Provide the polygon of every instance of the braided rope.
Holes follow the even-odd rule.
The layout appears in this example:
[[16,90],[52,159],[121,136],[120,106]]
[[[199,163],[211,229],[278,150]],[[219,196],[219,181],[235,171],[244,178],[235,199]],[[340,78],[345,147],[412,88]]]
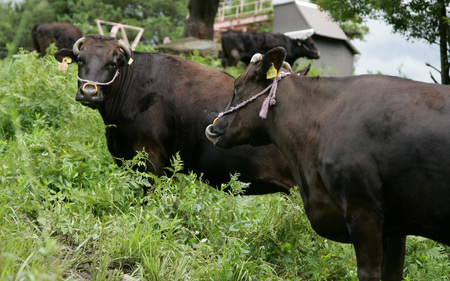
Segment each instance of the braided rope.
[[264,94],[270,89],[269,95],[267,97],[264,101],[261,109],[259,115],[262,119],[266,119],[269,107],[276,104],[276,92],[279,81],[283,78],[291,74],[290,72],[286,72],[282,71],[279,75],[274,78],[271,84],[262,91],[249,99],[233,107],[226,111],[219,113],[218,117],[214,120],[213,124],[220,118],[224,115],[231,113],[245,106],[249,103],[255,100]]
[[117,77],[119,74],[119,70],[117,69],[115,74],[113,78],[108,82],[97,82],[80,78],[77,73],[77,79],[81,82],[83,82],[87,84],[98,86],[104,86],[109,85],[114,82],[114,81]]

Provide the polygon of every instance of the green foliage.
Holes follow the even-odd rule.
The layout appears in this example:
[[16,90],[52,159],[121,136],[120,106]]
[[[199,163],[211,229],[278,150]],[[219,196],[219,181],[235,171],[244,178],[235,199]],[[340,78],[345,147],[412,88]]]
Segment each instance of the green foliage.
[[409,38],[425,39],[430,43],[436,43],[439,36],[439,25],[438,21],[440,17],[442,7],[448,7],[450,4],[450,0],[441,0],[423,1],[415,0],[404,3],[404,1],[394,1],[372,0],[359,1],[347,0],[343,1],[327,0],[316,0],[315,2],[324,9],[330,12],[333,18],[339,22],[346,22],[350,20],[361,24],[366,18],[381,18],[394,27],[394,31],[404,34]]
[[[2,20],[0,24],[0,58],[8,51],[10,55],[16,52],[19,46],[31,50],[31,30],[34,24],[40,22],[48,23],[55,22],[67,22],[72,23],[80,27],[84,34],[98,34],[95,18],[111,22],[116,22],[145,28],[142,41],[152,44],[161,44],[165,36],[177,39],[182,36],[185,22],[185,18],[188,12],[187,6],[188,0],[167,1],[163,0],[138,0],[128,1],[106,0],[102,1],[90,0],[69,1],[63,0],[32,0],[16,1],[9,0],[0,2],[0,16]],[[138,33],[127,29],[127,36],[131,39]],[[8,50],[5,48],[9,44]]]
[[[131,167],[145,165],[147,156],[142,152],[120,168],[115,165],[106,147],[103,122],[97,111],[82,106],[74,101],[76,90],[76,65],[70,65],[67,72],[57,70],[57,62],[49,55],[39,60],[35,54],[22,51],[18,55],[0,60],[0,133],[0,280],[122,280],[126,277],[141,280],[356,280],[356,265],[352,246],[325,240],[313,232],[305,215],[298,190],[288,196],[279,194],[243,197],[238,194],[247,185],[238,181],[237,174],[221,187],[224,191],[231,185],[232,195],[212,188],[201,181],[201,175],[180,173],[184,162],[175,154],[167,176],[157,177],[151,174],[134,171]],[[450,248],[426,239],[413,237],[408,240],[405,270],[408,280],[447,280],[450,275]],[[143,196],[141,186],[148,185],[149,178],[154,181],[150,194]],[[217,66],[217,60],[195,56],[191,57]]]
[[378,19],[382,19],[387,23],[393,27],[394,31],[403,35],[408,39],[421,39],[425,40],[430,44],[438,44],[440,49],[441,66],[440,71],[442,84],[450,84],[450,66],[449,62],[450,48],[450,28],[448,22],[448,12],[450,0],[435,0],[425,1],[421,0],[401,1],[367,0],[362,1],[358,0],[346,0],[342,1],[330,0],[313,0],[323,8],[331,13],[333,19],[345,26],[350,23],[362,24],[367,18]]
[[339,23],[339,24],[346,34],[349,39],[358,39],[363,40],[365,35],[370,31],[363,23],[364,19],[359,12],[365,9],[368,1],[356,1],[348,0],[344,1],[326,0],[312,0],[311,2],[319,5],[321,9],[327,10],[331,15],[334,20]]

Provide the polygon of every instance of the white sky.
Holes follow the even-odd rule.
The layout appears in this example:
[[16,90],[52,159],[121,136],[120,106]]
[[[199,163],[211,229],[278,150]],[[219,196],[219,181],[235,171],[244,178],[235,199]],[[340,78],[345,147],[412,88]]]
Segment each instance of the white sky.
[[429,45],[426,41],[419,40],[407,41],[405,37],[399,34],[394,34],[391,27],[387,25],[382,21],[371,20],[367,22],[371,32],[365,36],[365,42],[358,40],[351,41],[361,54],[354,60],[355,74],[366,74],[370,71],[375,74],[379,71],[384,74],[400,76],[399,71],[408,78],[420,81],[429,82],[433,83],[430,74],[430,70],[438,82],[440,82],[440,74],[431,68],[425,65],[426,61],[440,70],[439,45]]

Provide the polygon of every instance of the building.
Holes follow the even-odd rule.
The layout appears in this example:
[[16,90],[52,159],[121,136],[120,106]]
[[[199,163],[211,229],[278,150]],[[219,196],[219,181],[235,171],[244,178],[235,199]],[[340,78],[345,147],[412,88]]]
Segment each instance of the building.
[[274,13],[273,20],[273,33],[287,33],[286,35],[292,38],[296,38],[302,35],[302,30],[310,29],[314,29],[314,35],[312,36],[321,55],[320,60],[313,60],[313,65],[324,69],[324,76],[331,72],[331,75],[342,76],[352,75],[353,71],[353,63],[354,55],[359,54],[338,24],[332,21],[329,13],[321,10],[317,5],[297,0],[273,0]]

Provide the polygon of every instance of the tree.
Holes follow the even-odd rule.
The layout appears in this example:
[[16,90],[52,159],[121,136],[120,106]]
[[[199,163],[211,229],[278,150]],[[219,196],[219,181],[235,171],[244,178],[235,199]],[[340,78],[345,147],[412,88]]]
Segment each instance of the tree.
[[315,0],[314,2],[318,4],[324,9],[330,12],[335,21],[342,23],[350,21],[362,22],[366,19],[382,19],[393,26],[394,32],[402,34],[408,39],[422,39],[431,44],[437,44],[440,48],[440,58],[441,62],[440,71],[442,84],[450,84],[449,69],[449,52],[450,36],[448,12],[449,8],[450,0],[396,0],[392,1],[378,0]]
[[219,5],[219,0],[190,0],[188,6],[189,12],[189,16],[186,22],[183,37],[193,36],[202,39],[206,39],[213,40],[214,32],[214,28],[213,30],[215,16],[217,12]]

